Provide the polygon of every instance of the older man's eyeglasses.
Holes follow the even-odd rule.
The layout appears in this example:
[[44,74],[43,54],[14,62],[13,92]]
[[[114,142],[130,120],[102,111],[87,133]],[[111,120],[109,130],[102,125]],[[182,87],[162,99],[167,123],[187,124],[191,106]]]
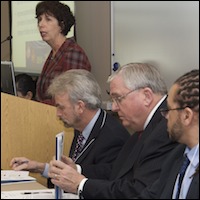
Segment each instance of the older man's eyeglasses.
[[165,108],[161,108],[160,111],[163,117],[166,117],[168,115],[169,111],[178,110],[182,110],[186,108],[187,107],[180,107],[176,108],[171,108],[173,109]]
[[132,90],[125,94],[120,96],[112,97],[111,95],[111,99],[113,103],[114,102],[118,104],[121,103],[122,100],[126,98],[129,94],[139,89],[134,89],[136,90]]

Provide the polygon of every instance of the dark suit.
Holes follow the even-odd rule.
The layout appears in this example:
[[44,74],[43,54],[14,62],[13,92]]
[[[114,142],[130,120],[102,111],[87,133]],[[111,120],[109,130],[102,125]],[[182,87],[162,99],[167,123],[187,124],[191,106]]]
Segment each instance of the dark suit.
[[[172,199],[173,191],[176,180],[176,178],[178,174],[183,161],[183,154],[185,149],[185,145],[180,145],[175,149],[173,150],[166,160],[163,165],[161,174],[159,179],[150,187],[149,187],[142,192],[141,196],[137,197],[139,198],[144,199]],[[198,173],[194,175],[187,194],[186,199],[199,199],[199,173]]]
[[114,164],[112,172],[110,177],[110,181],[104,180],[88,179],[85,184],[82,193],[83,197],[87,199],[99,199],[123,199],[132,197],[138,195],[146,186],[151,184],[159,177],[161,169],[162,164],[172,149],[174,149],[177,143],[172,142],[169,138],[167,131],[167,123],[165,118],[161,114],[159,110],[163,107],[166,107],[166,101],[164,101],[155,113],[145,130],[143,132],[139,140],[137,133],[133,134],[128,142],[124,146],[116,160]]
[[[76,161],[77,164],[81,165],[82,170],[82,174],[89,178],[108,179],[111,172],[111,164],[113,163],[125,142],[130,138],[130,134],[128,132],[116,118],[110,114],[106,113],[106,111],[101,110],[100,114],[83,148],[83,152],[80,156]],[[72,157],[76,144],[78,133],[76,130],[75,133],[70,150],[69,157]],[[48,187],[54,187],[48,178]]]
[[[109,114],[102,110],[83,148],[83,153],[77,158],[76,163],[81,165],[82,170],[82,174],[88,177],[93,178],[104,179],[108,179],[111,172],[111,163],[113,163],[122,147],[125,143],[130,137],[130,135],[128,132],[117,119]],[[75,136],[72,143],[69,156],[72,157],[75,147],[78,134],[79,132],[75,131]]]

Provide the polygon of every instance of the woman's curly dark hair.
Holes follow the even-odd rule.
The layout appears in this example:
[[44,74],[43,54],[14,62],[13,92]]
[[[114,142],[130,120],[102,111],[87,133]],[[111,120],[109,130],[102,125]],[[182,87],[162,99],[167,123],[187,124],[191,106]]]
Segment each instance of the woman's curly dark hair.
[[66,36],[70,30],[71,28],[75,23],[75,18],[69,7],[69,6],[58,1],[41,1],[43,2],[39,2],[36,7],[36,18],[38,19],[39,16],[43,14],[47,14],[54,17],[58,20],[59,26],[61,27],[62,33],[62,34]]
[[175,81],[176,82],[174,83],[179,85],[179,88],[176,95],[175,94],[174,101],[177,102],[180,106],[181,107],[188,107],[192,108],[195,112],[199,112],[199,70],[197,70],[195,69],[183,75]]

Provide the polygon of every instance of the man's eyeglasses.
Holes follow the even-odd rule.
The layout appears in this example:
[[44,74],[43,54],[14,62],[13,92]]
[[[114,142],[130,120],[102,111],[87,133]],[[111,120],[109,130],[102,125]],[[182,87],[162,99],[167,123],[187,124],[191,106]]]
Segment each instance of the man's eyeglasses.
[[187,107],[181,107],[177,108],[173,108],[171,109],[165,108],[161,108],[160,111],[163,117],[166,117],[168,115],[169,111],[176,110],[182,110],[186,108]]
[[112,102],[114,102],[118,104],[121,103],[122,100],[126,98],[129,94],[139,89],[135,89],[133,90],[132,90],[125,94],[120,96],[112,97],[111,98]]

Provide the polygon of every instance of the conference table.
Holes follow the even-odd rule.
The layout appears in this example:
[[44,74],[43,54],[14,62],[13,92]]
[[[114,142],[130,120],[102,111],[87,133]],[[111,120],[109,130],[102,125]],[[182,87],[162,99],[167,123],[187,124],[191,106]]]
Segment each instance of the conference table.
[[35,190],[42,189],[46,189],[48,188],[39,183],[35,181],[31,182],[19,183],[5,184],[1,184],[1,191],[5,191],[20,190]]
[[[1,184],[1,195],[2,199],[21,199],[23,198],[19,192],[24,191],[27,195],[26,194],[26,199],[55,199],[54,192],[51,191],[55,189],[49,189],[36,181],[31,181],[29,182],[18,183],[6,184]],[[69,193],[63,193],[63,199],[79,199],[78,195],[73,194]],[[39,193],[40,189],[41,190],[41,194],[36,194]],[[6,194],[4,193],[9,192]],[[33,193],[31,192],[32,190],[33,192]],[[29,195],[29,197],[27,196]]]

